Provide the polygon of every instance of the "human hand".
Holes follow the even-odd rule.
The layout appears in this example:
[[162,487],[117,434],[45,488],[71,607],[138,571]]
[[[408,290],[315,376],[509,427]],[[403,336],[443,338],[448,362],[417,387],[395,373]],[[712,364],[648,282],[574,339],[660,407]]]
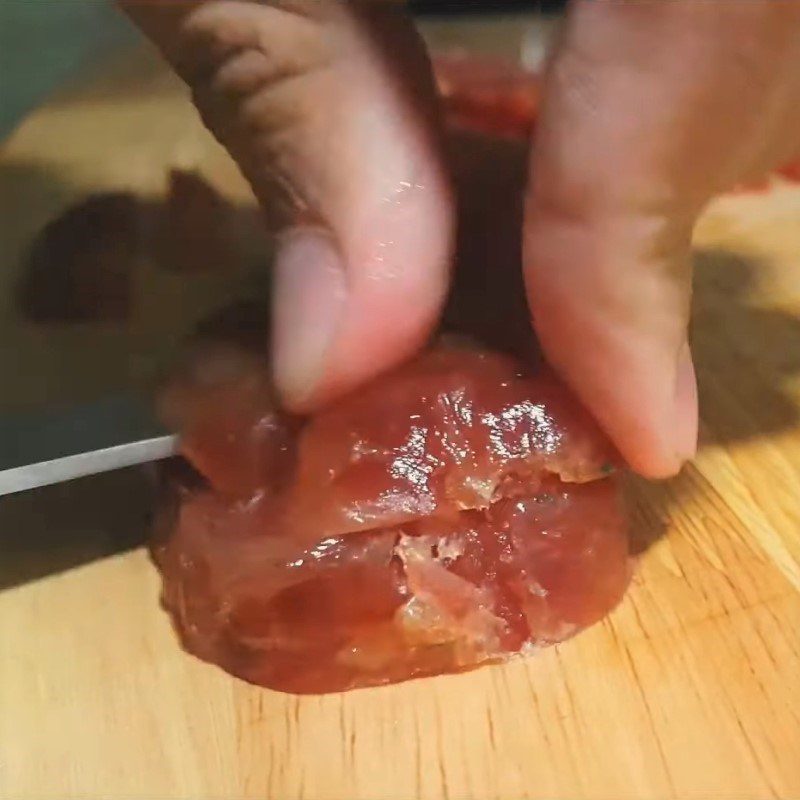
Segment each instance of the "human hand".
[[[690,289],[689,248],[692,227],[704,204],[717,192],[790,156],[800,140],[800,4],[757,0],[742,3],[651,0],[628,2],[575,1],[546,79],[544,104],[537,129],[525,215],[525,276],[535,327],[548,357],[601,422],[634,468],[653,478],[673,474],[694,451],[697,427],[696,390],[686,335]],[[300,410],[322,403],[409,356],[422,345],[437,322],[447,288],[453,243],[453,201],[442,163],[430,71],[411,24],[397,6],[287,0],[259,4],[235,0],[195,0],[180,5],[121,0],[191,86],[204,121],[237,160],[260,198],[270,197],[277,182],[295,201],[294,226],[284,236],[277,258],[273,342],[276,380],[288,404]]]
[[453,233],[453,205],[440,153],[435,94],[427,56],[414,28],[401,7],[385,3],[366,4],[321,0],[278,0],[260,3],[243,0],[193,0],[183,1],[120,0],[123,7],[160,49],[189,86],[204,122],[235,159],[264,205],[274,212],[276,188],[290,201],[289,226],[281,237],[275,263],[272,342],[275,379],[287,405],[300,411],[314,407],[409,357],[423,346],[437,323],[447,292]]
[[575,1],[545,83],[543,105],[537,124],[527,197],[524,260],[529,302],[539,339],[548,357],[602,424],[633,468],[653,478],[671,475],[695,452],[698,420],[695,378],[687,337],[691,287],[690,241],[695,221],[712,196],[779,165],[800,151],[800,3],[766,0],[706,0],[645,0],[641,2]]

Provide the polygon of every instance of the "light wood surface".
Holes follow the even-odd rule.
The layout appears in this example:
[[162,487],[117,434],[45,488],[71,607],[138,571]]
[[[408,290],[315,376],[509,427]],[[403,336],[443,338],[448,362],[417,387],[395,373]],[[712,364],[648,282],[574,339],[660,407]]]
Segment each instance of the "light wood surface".
[[[175,798],[355,800],[477,800],[533,798],[561,800],[767,799],[800,797],[800,202],[800,188],[778,186],[764,196],[726,198],[713,205],[700,227],[694,338],[702,398],[703,446],[697,460],[675,482],[634,486],[636,534],[649,539],[627,598],[611,617],[573,640],[528,659],[464,674],[339,695],[298,698],[251,687],[182,653],[157,602],[158,578],[141,549],[0,592],[0,798]],[[201,131],[182,91],[157,67],[137,57],[85,88],[63,95],[29,117],[0,152],[3,259],[8,270],[29,235],[68,202],[98,188],[132,187],[138,192],[157,192],[166,165],[198,166],[231,197],[246,199],[245,189],[220,151]],[[23,335],[30,372],[54,359],[69,359],[100,337],[95,329],[74,332],[51,353],[42,333],[28,330],[10,315],[0,335],[7,364],[9,337]],[[94,365],[104,380],[125,382],[131,376],[114,373],[112,347],[99,344]],[[141,322],[125,335],[145,351],[163,324]],[[71,379],[59,371],[58,390],[79,397],[94,372]],[[13,396],[22,404],[43,388],[33,376],[23,377]],[[185,290],[159,276],[165,309]]]

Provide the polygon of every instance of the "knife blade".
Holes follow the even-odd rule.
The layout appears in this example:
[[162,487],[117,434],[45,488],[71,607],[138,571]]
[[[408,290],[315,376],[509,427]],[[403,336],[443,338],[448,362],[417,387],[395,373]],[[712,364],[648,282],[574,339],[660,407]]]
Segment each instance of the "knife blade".
[[0,416],[0,496],[93,474],[166,458],[176,453],[176,436],[168,432],[155,420],[146,401],[141,398],[126,395],[106,398],[96,402],[48,412],[33,411]]

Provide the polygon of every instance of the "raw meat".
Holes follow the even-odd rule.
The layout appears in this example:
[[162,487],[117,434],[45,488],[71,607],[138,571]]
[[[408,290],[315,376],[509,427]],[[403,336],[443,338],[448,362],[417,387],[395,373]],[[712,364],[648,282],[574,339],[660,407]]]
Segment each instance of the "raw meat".
[[613,467],[616,456],[585,411],[547,370],[527,376],[511,358],[480,350],[442,345],[309,420],[291,418],[275,409],[261,360],[222,345],[200,358],[174,382],[166,401],[171,419],[184,427],[184,452],[203,478],[192,485],[181,479],[176,503],[164,518],[153,553],[164,579],[163,599],[187,650],[251,682],[290,692],[320,693],[463,670],[563,640],[607,614],[623,595],[629,577],[627,533]]
[[436,82],[450,123],[469,128],[475,131],[496,136],[527,137],[531,134],[539,105],[541,82],[539,76],[512,63],[455,54],[438,56],[434,61]]

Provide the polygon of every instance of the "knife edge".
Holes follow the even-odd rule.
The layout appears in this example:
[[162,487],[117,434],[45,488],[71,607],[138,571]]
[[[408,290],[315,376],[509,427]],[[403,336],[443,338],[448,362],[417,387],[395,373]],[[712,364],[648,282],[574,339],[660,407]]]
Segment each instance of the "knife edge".
[[0,471],[0,495],[6,495],[94,474],[167,458],[177,453],[177,436],[168,434],[89,451],[10,468]]

